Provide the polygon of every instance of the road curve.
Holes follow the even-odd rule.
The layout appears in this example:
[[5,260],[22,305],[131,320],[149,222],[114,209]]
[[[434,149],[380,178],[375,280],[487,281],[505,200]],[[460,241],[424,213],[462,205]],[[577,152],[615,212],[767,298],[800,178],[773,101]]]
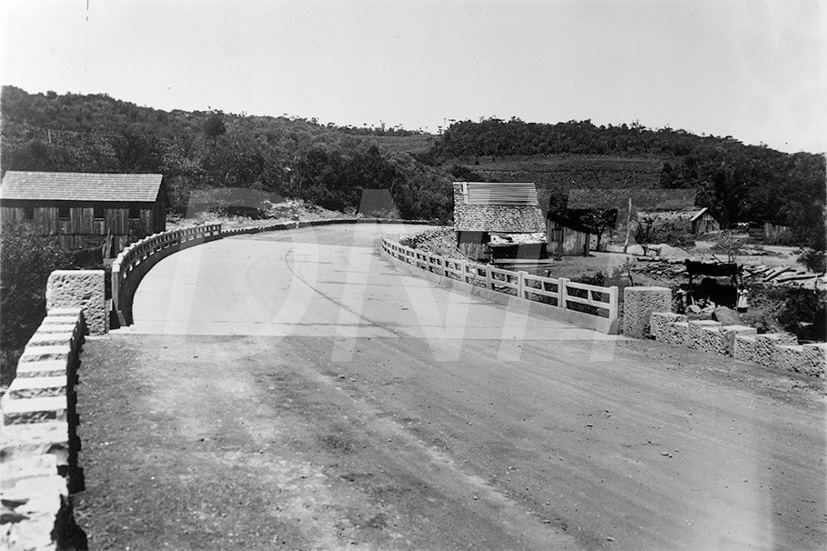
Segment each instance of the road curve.
[[[735,361],[597,333],[527,314],[519,306],[501,307],[405,274],[377,254],[377,242],[383,233],[402,233],[422,228],[381,225],[340,225],[235,237],[184,250],[161,261],[141,282],[134,303],[135,325],[88,344],[79,399],[88,485],[81,508],[87,514],[91,539],[140,546],[272,548],[277,544],[301,548],[448,549],[784,549],[823,548],[827,539],[824,399],[805,381]],[[115,460],[113,448],[137,441],[140,453],[96,477],[96,465]],[[105,508],[134,507],[135,526],[104,526]],[[154,481],[139,489],[153,506],[130,494],[133,476]],[[111,356],[128,357],[128,369],[119,368]],[[153,518],[153,532],[137,527],[145,518]],[[96,384],[110,389],[109,395],[95,394]]]

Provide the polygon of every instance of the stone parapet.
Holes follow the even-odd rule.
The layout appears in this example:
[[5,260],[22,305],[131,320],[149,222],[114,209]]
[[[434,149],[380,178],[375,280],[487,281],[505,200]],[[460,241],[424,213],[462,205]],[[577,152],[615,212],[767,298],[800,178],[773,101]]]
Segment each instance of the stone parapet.
[[[80,486],[81,473],[77,465],[78,440],[76,435],[77,415],[75,409],[74,385],[85,330],[84,313],[87,309],[55,307],[46,317],[38,330],[25,348],[17,368],[17,375],[0,401],[0,495],[3,522],[0,532],[0,549],[12,551],[57,549],[65,546],[67,533],[74,525],[68,496],[71,488]],[[57,327],[58,331],[48,330]]]
[[723,326],[720,322],[708,320],[685,321],[686,317],[668,312],[654,312],[651,316],[651,333],[658,341],[673,345],[735,358],[742,361],[793,372],[799,372],[817,376],[824,376],[827,365],[827,343],[799,345],[795,335],[783,333],[757,334],[756,328],[740,325]]
[[623,334],[630,337],[641,338],[646,338],[650,336],[650,320],[653,312],[668,312],[671,308],[671,290],[664,287],[628,287],[624,289],[623,322]]

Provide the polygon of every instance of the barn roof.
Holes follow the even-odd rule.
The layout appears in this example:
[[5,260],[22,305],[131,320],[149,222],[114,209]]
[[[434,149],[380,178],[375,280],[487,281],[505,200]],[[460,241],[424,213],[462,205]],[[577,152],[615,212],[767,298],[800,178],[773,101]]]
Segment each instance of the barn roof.
[[536,187],[531,183],[454,182],[455,203],[454,208],[454,223],[456,231],[472,231],[510,233],[533,233],[545,231],[544,217],[538,203]]
[[19,200],[110,202],[156,202],[160,191],[163,176],[159,174],[116,174],[48,172],[7,171],[0,186],[0,199]]

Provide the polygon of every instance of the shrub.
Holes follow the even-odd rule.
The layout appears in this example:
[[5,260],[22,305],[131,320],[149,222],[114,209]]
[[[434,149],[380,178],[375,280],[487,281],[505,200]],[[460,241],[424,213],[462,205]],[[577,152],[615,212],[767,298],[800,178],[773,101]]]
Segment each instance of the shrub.
[[[4,223],[0,232],[0,312],[0,350],[9,351],[20,350],[34,333],[45,314],[45,292],[49,274],[56,269],[70,269],[76,267],[71,253],[62,249],[55,238],[37,235],[30,223]],[[0,384],[8,384],[14,376],[16,354],[5,353],[0,356]]]

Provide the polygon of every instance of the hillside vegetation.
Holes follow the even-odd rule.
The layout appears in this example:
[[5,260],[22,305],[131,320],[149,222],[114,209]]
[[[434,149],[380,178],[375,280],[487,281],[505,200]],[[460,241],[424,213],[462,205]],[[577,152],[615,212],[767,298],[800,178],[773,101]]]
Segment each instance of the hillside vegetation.
[[700,136],[669,128],[654,130],[639,125],[597,126],[586,120],[553,124],[527,123],[515,118],[454,122],[441,137],[400,129],[341,127],[300,118],[252,116],[210,112],[165,111],[139,106],[103,95],[29,94],[19,88],[4,86],[0,103],[3,121],[0,169],[120,172],[162,172],[166,177],[174,210],[185,213],[191,191],[218,188],[247,188],[314,203],[329,209],[347,211],[358,209],[363,189],[387,189],[403,218],[449,219],[452,212],[451,180],[523,181],[537,183],[543,208],[565,211],[569,189],[648,188],[695,190],[695,205],[710,207],[725,228],[739,222],[771,222],[792,227],[790,239],[796,244],[822,251],[825,247],[825,154],[803,153],[787,154],[762,146],[745,145],[731,137]]
[[698,136],[684,131],[667,128],[652,131],[638,124],[615,126],[596,126],[589,121],[572,121],[555,124],[527,123],[513,117],[510,121],[491,119],[454,123],[422,160],[438,165],[451,166],[454,175],[467,179],[537,182],[541,192],[545,190],[553,210],[564,210],[569,189],[642,188],[697,190],[695,205],[710,207],[725,228],[740,222],[771,222],[791,227],[791,238],[795,244],[820,250],[825,249],[825,157],[823,153],[783,153],[764,146],[745,145],[731,137]]
[[421,149],[427,146],[426,135],[400,130],[342,128],[297,118],[251,116],[209,112],[161,111],[99,95],[29,94],[19,88],[4,86],[0,102],[3,119],[1,170],[87,171],[92,172],[163,172],[174,210],[185,213],[191,191],[218,188],[247,188],[308,201],[333,210],[358,209],[363,189],[388,189],[401,215],[406,218],[449,218],[452,209],[449,176],[439,169],[421,163],[405,152],[406,148]]

